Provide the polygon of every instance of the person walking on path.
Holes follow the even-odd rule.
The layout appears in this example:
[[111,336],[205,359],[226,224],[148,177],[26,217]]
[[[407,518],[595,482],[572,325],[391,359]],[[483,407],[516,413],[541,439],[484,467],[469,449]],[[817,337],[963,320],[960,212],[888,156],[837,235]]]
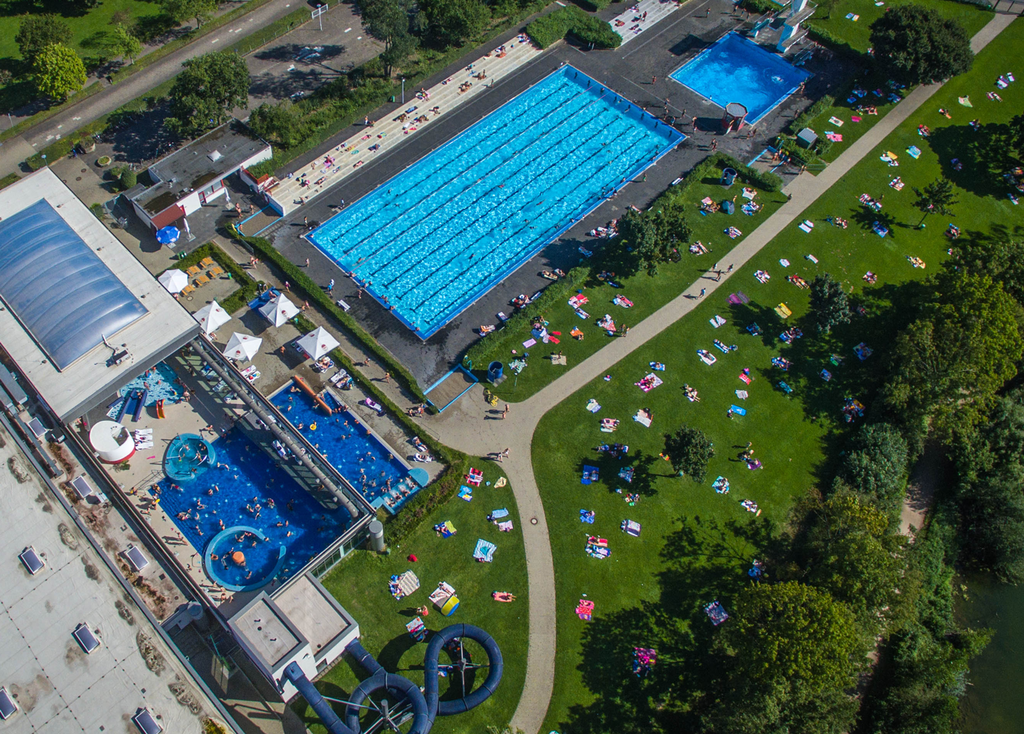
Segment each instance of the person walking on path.
[[502,420],[506,419],[509,413],[510,409],[510,407],[508,403],[506,403],[504,409],[502,413]]
[[310,260],[311,259],[307,258],[305,260],[305,267],[308,268],[310,267]]
[[713,139],[711,142],[710,149],[714,153],[717,149],[717,139]]
[[732,272],[734,268],[734,264],[730,264],[727,269],[726,273],[730,273]]
[[335,281],[332,277],[329,282],[327,288],[327,292],[328,294],[332,294],[335,286]]
[[390,385],[390,373],[385,371],[382,381]]
[[706,293],[706,288],[702,288],[700,292],[698,297],[701,298],[705,297]]

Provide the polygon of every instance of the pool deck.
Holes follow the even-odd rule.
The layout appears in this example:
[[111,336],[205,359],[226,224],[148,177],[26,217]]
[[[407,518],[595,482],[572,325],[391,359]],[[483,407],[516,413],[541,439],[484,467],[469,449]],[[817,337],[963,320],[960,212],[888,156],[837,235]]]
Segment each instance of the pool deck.
[[675,0],[642,0],[609,21],[610,28],[622,38],[622,45],[625,45],[656,25],[673,13],[683,7],[683,3]]

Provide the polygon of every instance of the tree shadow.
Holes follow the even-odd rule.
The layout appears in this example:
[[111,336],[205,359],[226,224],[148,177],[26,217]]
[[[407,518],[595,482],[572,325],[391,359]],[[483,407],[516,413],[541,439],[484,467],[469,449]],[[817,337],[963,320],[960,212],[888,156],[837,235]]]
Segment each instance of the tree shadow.
[[861,206],[854,209],[850,217],[855,222],[865,231],[872,232],[876,224],[880,225],[888,230],[888,236],[895,239],[895,234],[894,229],[897,225],[897,221],[893,215],[884,210],[880,211],[876,211],[868,206]]
[[[1009,133],[1008,126],[994,123],[983,125],[976,131],[968,125],[947,126],[934,130],[928,139],[928,144],[938,156],[943,176],[961,188],[978,196],[1004,196],[1009,189],[1000,176],[1013,165],[1008,157],[1006,137]],[[961,170],[956,170],[951,162],[957,158],[963,163]]]
[[322,85],[324,81],[324,71],[319,68],[313,68],[306,70],[297,70],[290,72],[286,75],[264,74],[256,77],[251,82],[249,92],[256,97],[269,97],[279,100],[290,98],[296,100],[311,93]]

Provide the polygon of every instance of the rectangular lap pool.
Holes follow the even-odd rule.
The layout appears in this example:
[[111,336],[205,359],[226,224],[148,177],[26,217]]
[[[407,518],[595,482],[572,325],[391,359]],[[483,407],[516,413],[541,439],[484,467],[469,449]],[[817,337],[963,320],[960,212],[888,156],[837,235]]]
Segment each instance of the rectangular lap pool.
[[[348,271],[423,339],[427,338],[685,137],[572,67],[561,68],[325,223],[308,236],[313,243]],[[421,101],[416,114],[429,114],[430,101]]]
[[791,94],[809,77],[810,73],[795,67],[780,56],[734,33],[728,33],[717,42],[671,74],[672,78],[723,108],[733,102],[741,104],[748,110],[746,121],[754,125]]

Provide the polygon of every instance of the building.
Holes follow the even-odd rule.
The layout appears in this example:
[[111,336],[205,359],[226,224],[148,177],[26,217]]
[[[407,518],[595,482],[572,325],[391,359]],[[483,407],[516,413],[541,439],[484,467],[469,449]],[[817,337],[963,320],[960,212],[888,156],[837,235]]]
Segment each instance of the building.
[[199,334],[199,325],[48,167],[0,191],[0,339],[0,344],[21,375],[62,422],[76,418]]
[[247,167],[271,158],[273,152],[270,145],[257,137],[240,121],[232,120],[150,166],[147,173],[154,184],[142,190],[131,189],[126,195],[137,215],[155,231],[163,227],[177,223],[182,230],[187,223],[186,217],[227,194],[223,180]]

